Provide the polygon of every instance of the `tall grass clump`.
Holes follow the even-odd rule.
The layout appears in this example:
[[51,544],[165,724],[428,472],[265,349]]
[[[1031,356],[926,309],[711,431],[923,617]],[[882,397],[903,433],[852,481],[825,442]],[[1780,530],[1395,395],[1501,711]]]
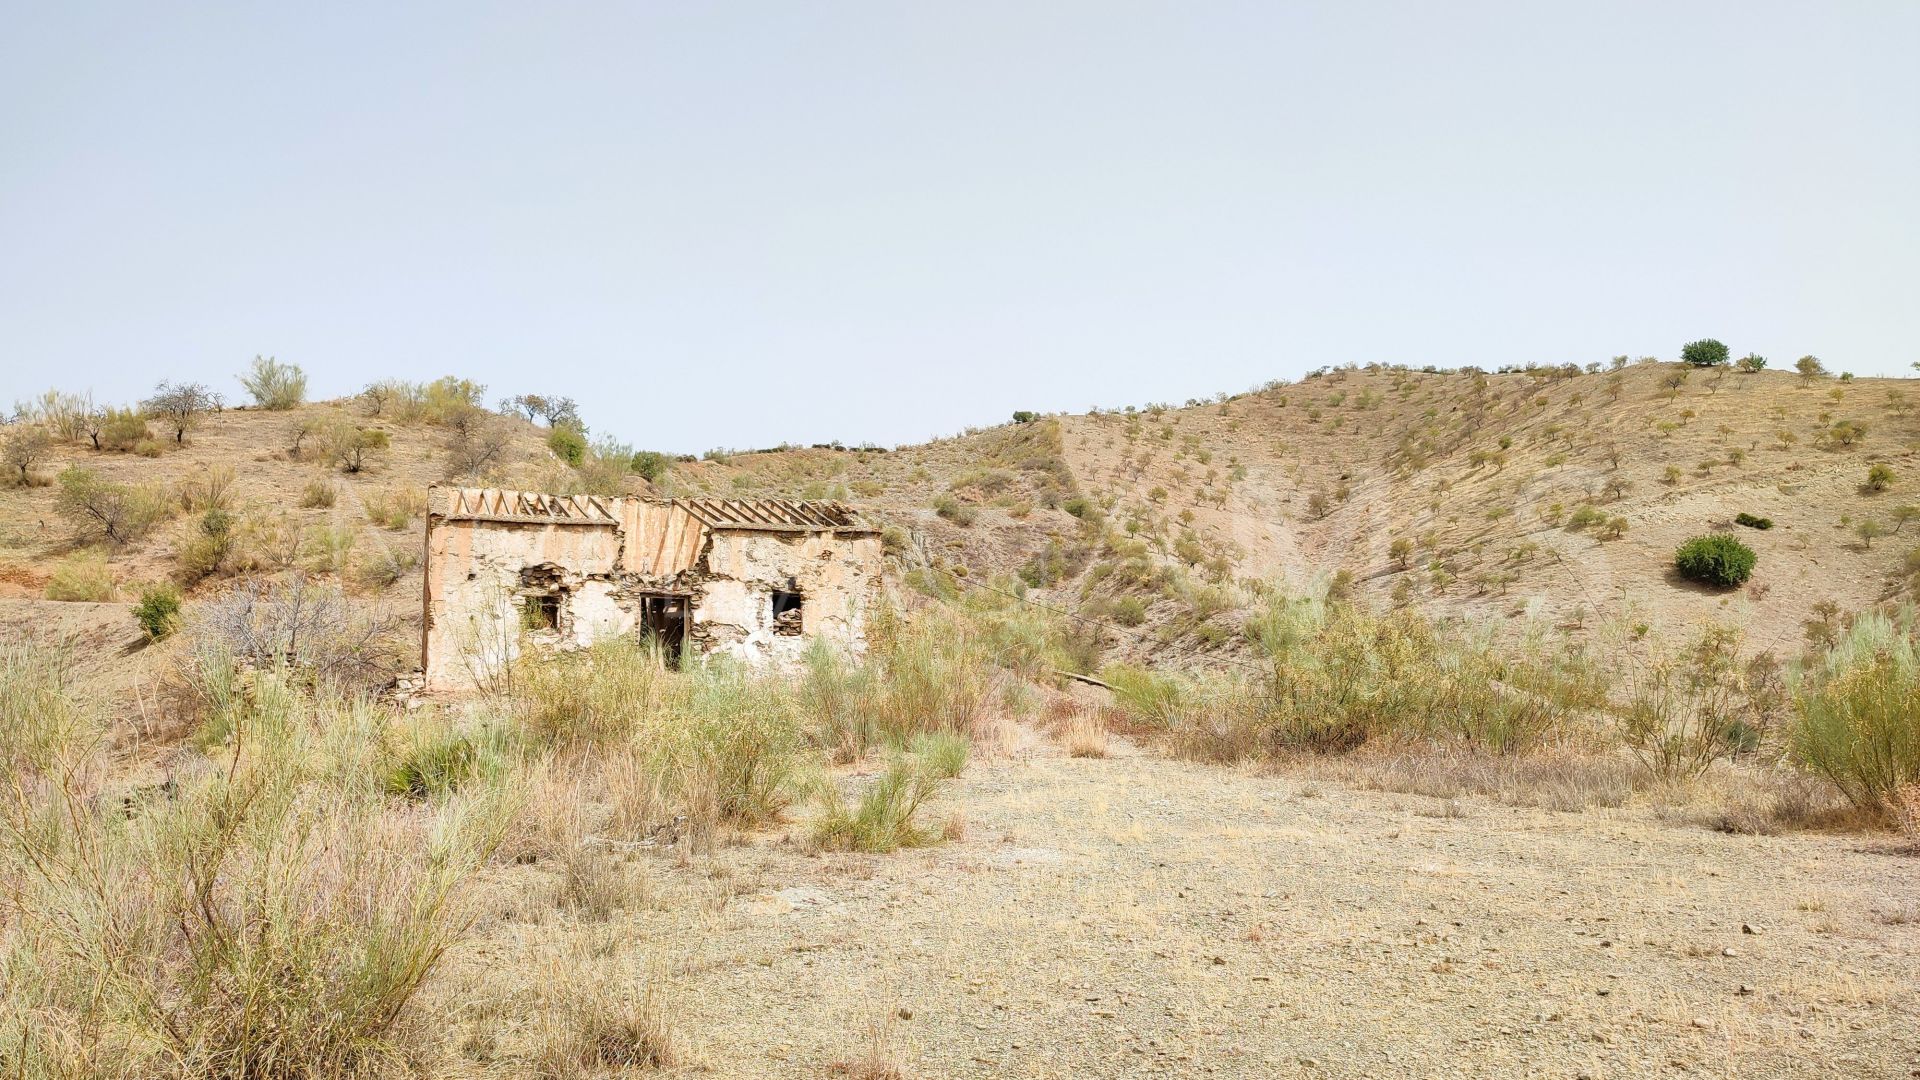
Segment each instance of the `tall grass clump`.
[[936,793],[942,780],[924,764],[897,757],[883,774],[868,783],[852,806],[831,779],[821,779],[814,794],[820,809],[812,824],[811,841],[817,849],[885,854],[906,847],[924,846],[935,841],[936,834],[918,825],[915,815]]
[[[861,713],[841,713],[832,730],[849,733],[857,728],[865,742],[860,749],[879,743],[902,748],[916,735],[939,732],[972,738],[989,717],[998,669],[989,642],[972,620],[948,610],[929,610],[910,620],[885,609],[871,621],[865,667],[851,684],[859,687],[858,698],[846,703]],[[858,724],[847,724],[847,716],[864,716]]]
[[775,818],[786,803],[786,784],[793,771],[800,744],[800,715],[788,686],[776,676],[758,673],[725,658],[707,658],[678,672],[668,669],[659,650],[625,639],[609,639],[588,649],[523,664],[514,681],[510,709],[531,740],[562,753],[632,752],[645,781],[665,802],[702,821],[752,825]]
[[1819,662],[1796,679],[1793,698],[1797,716],[1791,747],[1798,761],[1831,780],[1854,806],[1883,811],[1903,805],[1903,794],[1920,790],[1920,641],[1917,637],[1911,608],[1894,619],[1877,612],[1862,613]]
[[93,602],[111,601],[117,598],[117,586],[104,551],[93,550],[78,552],[62,560],[54,566],[44,591],[46,599],[60,601]]
[[[1,938],[0,1060],[19,1076],[312,1077],[357,1075],[398,1062],[397,1036],[416,991],[469,923],[456,890],[491,855],[511,797],[499,788],[471,789],[425,807],[396,804],[386,796],[377,766],[387,714],[358,699],[316,699],[269,673],[259,673],[226,707],[227,746],[182,764],[167,793],[107,792],[95,748],[70,741],[56,761],[0,794],[0,901],[7,915]],[[20,662],[10,655],[0,670],[10,687],[20,675]],[[28,684],[44,683],[28,661]]]
[[64,763],[71,764],[70,755],[85,750],[102,729],[95,716],[80,706],[70,690],[72,662],[66,651],[25,642],[11,642],[0,646],[0,772],[29,779],[49,773]]

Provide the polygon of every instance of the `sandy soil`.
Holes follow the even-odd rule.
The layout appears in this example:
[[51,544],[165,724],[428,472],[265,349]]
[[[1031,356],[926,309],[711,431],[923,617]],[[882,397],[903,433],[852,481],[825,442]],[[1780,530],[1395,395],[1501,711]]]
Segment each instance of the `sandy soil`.
[[[681,864],[660,853],[633,856],[645,900],[599,924],[541,910],[555,873],[543,865],[502,870],[488,883],[490,912],[432,993],[452,997],[467,1041],[489,1048],[473,1075],[513,1075],[541,1020],[529,976],[591,950],[662,982],[693,1073],[720,1076],[825,1076],[857,1066],[875,1039],[906,1075],[934,1077],[1309,1076],[1369,1077],[1920,1076],[1920,857],[1888,840],[1822,836],[1744,837],[1667,824],[1638,809],[1567,814],[1468,800],[1455,804],[1122,753],[1105,760],[1072,759],[1036,742],[1014,756],[972,763],[932,814],[965,813],[964,840],[888,856],[806,856],[799,824]],[[608,980],[605,994],[635,993],[638,977]]]

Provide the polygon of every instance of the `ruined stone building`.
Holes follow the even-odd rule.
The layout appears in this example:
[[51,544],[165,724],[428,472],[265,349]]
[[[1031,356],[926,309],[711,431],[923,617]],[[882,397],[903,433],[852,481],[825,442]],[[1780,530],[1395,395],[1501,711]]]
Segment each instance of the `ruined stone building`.
[[462,687],[486,677],[523,647],[572,648],[620,634],[656,638],[672,661],[694,654],[729,653],[753,663],[791,663],[815,639],[863,652],[865,618],[880,595],[882,562],[879,532],[842,503],[782,500],[660,499],[632,496],[564,496],[492,489],[435,487],[430,492],[426,531],[422,664],[428,688]]

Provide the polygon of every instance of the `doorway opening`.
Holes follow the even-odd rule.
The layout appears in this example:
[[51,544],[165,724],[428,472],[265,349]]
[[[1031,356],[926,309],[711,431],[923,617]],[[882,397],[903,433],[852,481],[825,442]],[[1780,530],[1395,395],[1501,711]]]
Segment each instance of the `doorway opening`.
[[644,641],[657,642],[668,665],[676,669],[681,666],[690,619],[690,598],[684,595],[668,594],[647,594],[639,598],[639,631]]

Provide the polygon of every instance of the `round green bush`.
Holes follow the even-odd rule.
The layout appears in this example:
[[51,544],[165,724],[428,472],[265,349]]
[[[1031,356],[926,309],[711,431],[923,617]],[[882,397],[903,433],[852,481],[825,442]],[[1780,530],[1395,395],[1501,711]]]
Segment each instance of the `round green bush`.
[[1728,363],[1730,351],[1727,345],[1715,339],[1703,339],[1683,345],[1681,356],[1682,362],[1695,367],[1708,367],[1721,366]]
[[1675,567],[1684,577],[1722,587],[1735,587],[1748,580],[1757,561],[1755,552],[1731,536],[1714,534],[1695,537],[1680,546],[1675,555]]
[[175,627],[181,610],[181,601],[178,591],[170,584],[163,583],[143,589],[140,601],[132,610],[132,615],[150,641],[158,641],[169,635]]

